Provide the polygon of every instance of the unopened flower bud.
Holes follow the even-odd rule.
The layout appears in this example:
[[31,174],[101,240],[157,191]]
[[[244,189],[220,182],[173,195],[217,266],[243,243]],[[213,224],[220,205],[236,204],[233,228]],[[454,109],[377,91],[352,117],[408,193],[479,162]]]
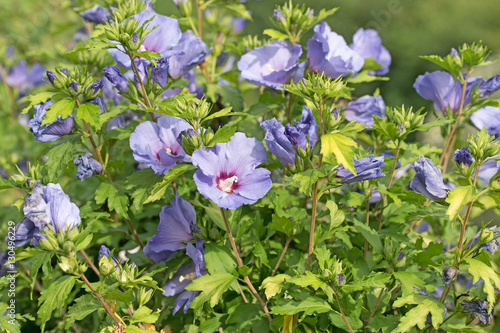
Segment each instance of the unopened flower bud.
[[56,78],[57,77],[55,73],[51,71],[46,71],[46,75],[48,80],[50,83],[50,84],[54,85],[54,82]]
[[74,251],[74,243],[70,241],[66,241],[63,245],[63,251],[67,254],[68,254]]
[[39,245],[45,250],[49,251],[53,251],[57,249],[58,248],[57,241],[56,244],[54,244],[47,239],[42,239],[39,241]]
[[78,86],[79,86],[78,82],[72,81],[69,85],[69,87],[75,91],[77,94],[78,90]]
[[75,257],[68,258],[66,257],[61,257],[61,262],[58,264],[63,272],[67,273],[68,274],[74,274],[77,269],[77,263]]
[[400,251],[395,259],[395,267],[400,268],[404,266],[406,262],[406,256],[405,252],[402,252]]
[[177,142],[180,144],[184,151],[187,155],[192,155],[193,152],[198,149],[201,148],[201,139],[195,131],[191,128],[181,132],[177,138]]
[[344,273],[341,273],[337,275],[336,279],[336,283],[339,287],[344,285],[346,281],[346,278]]
[[452,266],[448,266],[443,270],[442,277],[443,281],[446,285],[450,285],[451,281],[459,274],[459,270],[456,267]]
[[101,256],[101,258],[99,260],[99,271],[105,276],[109,275],[115,271],[115,266],[114,262],[110,261],[106,256]]

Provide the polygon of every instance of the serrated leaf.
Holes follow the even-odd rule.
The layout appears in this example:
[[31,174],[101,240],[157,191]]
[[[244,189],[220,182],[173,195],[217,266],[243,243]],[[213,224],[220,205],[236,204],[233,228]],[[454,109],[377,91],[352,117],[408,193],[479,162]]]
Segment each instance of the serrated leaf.
[[374,130],[382,134],[388,138],[392,141],[396,141],[398,138],[398,130],[395,124],[391,123],[390,123],[384,118],[373,117],[374,120],[373,129]]
[[211,147],[216,143],[221,143],[230,141],[230,138],[233,136],[236,131],[236,127],[230,126],[224,126],[220,128],[219,128],[210,141],[207,143],[206,147]]
[[351,292],[361,290],[368,288],[382,288],[387,286],[387,284],[391,279],[391,275],[381,272],[371,273],[370,275],[366,276],[361,280],[356,281],[345,285],[340,288],[344,292]]
[[471,185],[466,186],[459,186],[453,189],[449,194],[445,201],[451,205],[448,208],[446,213],[449,217],[450,221],[454,220],[457,216],[464,205],[468,204],[475,199],[477,193],[477,189]]
[[61,116],[62,119],[64,119],[71,115],[76,104],[75,100],[71,99],[64,99],[57,102],[49,107],[43,119],[42,125],[49,124],[57,120],[58,116]]
[[232,283],[236,281],[237,277],[228,273],[217,273],[211,274],[204,275],[192,281],[185,289],[191,291],[202,291],[191,303],[190,308],[197,312],[205,303],[209,301],[211,307],[214,307],[221,299],[224,292],[230,287]]
[[42,92],[40,93],[28,96],[27,99],[29,101],[29,105],[27,106],[23,109],[21,114],[25,114],[26,113],[35,105],[39,104],[44,103],[49,99],[53,97],[56,93],[54,92]]
[[31,247],[27,247],[21,252],[16,255],[16,261],[20,261],[24,259],[39,255],[46,253],[46,251]]
[[278,39],[283,41],[284,40],[288,38],[288,35],[277,30],[273,29],[265,29],[263,32],[263,34],[267,35],[272,39]]
[[307,170],[303,172],[294,174],[292,179],[293,179],[292,185],[298,183],[299,187],[299,191],[303,194],[310,195],[313,187],[315,183],[319,178],[326,177],[329,173],[327,170],[322,168],[323,169],[313,169]]
[[375,251],[381,254],[383,253],[383,247],[378,234],[375,230],[365,224],[362,223],[356,220],[353,220],[355,226],[357,231],[361,233],[366,240],[368,241]]
[[409,332],[414,326],[418,326],[421,330],[425,328],[427,317],[429,313],[432,315],[432,326],[437,329],[440,326],[444,319],[444,305],[439,302],[439,299],[434,299],[428,296],[417,294],[413,294],[397,299],[392,306],[399,308],[407,304],[417,304],[417,306],[408,311],[405,316],[401,318],[400,323],[396,329],[391,332],[394,333],[404,333]]
[[204,256],[206,264],[206,267],[211,274],[218,273],[228,273],[233,274],[236,272],[236,268],[237,264],[231,251],[225,246],[220,245],[212,243],[210,243],[205,246],[205,252]]
[[349,78],[348,82],[354,84],[369,82],[378,81],[388,81],[389,77],[380,76],[374,75],[370,75],[367,70],[363,70],[354,77],[350,78]]
[[289,282],[299,286],[303,288],[310,286],[315,290],[316,290],[322,286],[325,282],[316,275],[309,271],[306,271],[304,275],[293,277],[287,280]]
[[263,311],[259,304],[252,303],[240,303],[233,307],[228,310],[228,317],[225,324],[229,325],[227,329],[228,332],[269,332],[269,323],[266,318],[263,314]]
[[95,200],[97,204],[102,204],[107,201],[108,207],[109,209],[114,210],[121,216],[128,218],[128,197],[124,194],[122,190],[117,189],[114,184],[108,183],[101,183],[95,193]]
[[163,196],[168,186],[171,186],[171,183],[179,177],[186,172],[195,168],[192,164],[178,164],[171,168],[167,174],[165,174],[162,181],[154,185],[150,195],[144,202],[144,204],[155,201],[160,200]]
[[77,112],[77,119],[85,121],[95,128],[98,129],[100,128],[100,122],[99,115],[98,115],[101,111],[99,106],[91,103],[83,103],[78,107]]
[[343,222],[345,218],[345,213],[341,210],[338,207],[336,203],[332,200],[328,200],[325,205],[325,206],[330,212],[330,230],[340,226]]
[[352,139],[343,135],[334,133],[330,133],[322,136],[321,141],[321,153],[326,157],[334,155],[339,163],[343,165],[346,169],[350,171],[356,176],[356,171],[354,167],[354,160],[353,162],[354,153],[352,147],[357,147],[357,143]]
[[[484,282],[483,287],[483,291],[487,294],[487,298],[490,309],[495,303],[495,292],[497,288],[500,288],[500,279],[498,273],[491,267],[487,265],[481,261],[473,258],[468,258],[463,261],[469,265],[468,269],[469,273],[473,276],[473,284],[476,284],[481,278]],[[490,311],[488,309],[488,314]]]
[[427,60],[443,68],[447,71],[449,72],[456,77],[460,76],[461,74],[461,66],[457,63],[455,61],[454,57],[450,54],[448,54],[445,58],[435,55],[424,56],[420,56],[420,58]]
[[272,216],[272,222],[266,226],[266,228],[270,228],[276,230],[285,234],[289,236],[293,234],[295,225],[297,224],[297,221],[292,220],[288,218],[284,217],[276,216],[278,215],[274,214]]
[[417,276],[414,272],[400,271],[393,273],[395,279],[401,282],[402,297],[418,292],[415,289],[423,288],[425,286],[425,282]]
[[[9,315],[3,315],[1,316],[0,317],[0,328],[1,328],[3,332],[14,333],[21,333],[20,329],[21,327],[19,321],[15,319],[11,319]],[[0,302],[0,313],[5,314],[7,313],[8,308],[8,304],[2,302],[1,304]]]
[[311,315],[315,313],[318,314],[327,312],[332,311],[331,306],[324,300],[318,297],[313,296],[309,296],[301,301],[287,299],[283,301],[278,305],[273,306],[271,313],[278,315],[293,315],[302,312],[304,312],[303,316],[307,316]]
[[73,156],[72,152],[75,146],[80,139],[82,134],[71,134],[66,136],[55,144],[49,147],[45,154],[48,158],[48,159],[45,165],[48,175],[49,180],[55,182],[59,179],[62,174],[64,170],[73,160]]
[[65,317],[65,327],[68,328],[76,321],[82,320],[86,317],[94,312],[99,310],[102,306],[101,302],[97,298],[90,294],[86,294],[76,299],[71,307],[68,308],[68,311]]
[[59,308],[64,304],[66,299],[71,291],[74,285],[76,280],[75,276],[66,275],[57,279],[57,280],[50,284],[48,288],[42,291],[38,302],[39,306],[37,314],[42,323],[41,327],[44,332],[45,324],[51,317],[52,312],[57,308]]
[[132,325],[127,325],[125,329],[125,333],[151,333],[152,331],[150,330],[142,329],[136,326]]
[[426,132],[432,128],[436,127],[440,127],[450,123],[455,122],[455,119],[441,118],[440,118],[428,123],[426,123],[414,129],[413,131],[421,131]]
[[[232,111],[232,109],[231,107],[227,107],[223,109],[213,113],[209,115],[200,122],[202,123],[209,120],[226,116],[230,115]],[[245,114],[243,113],[237,113],[240,114]]]
[[269,267],[269,261],[268,263],[267,253],[263,246],[261,242],[257,242],[254,246],[254,250],[252,252],[255,256],[259,258],[264,265]]
[[267,299],[269,299],[274,296],[280,292],[282,288],[282,284],[287,280],[291,278],[289,275],[285,274],[279,274],[272,277],[268,277],[264,279],[259,289],[264,289]]
[[443,250],[444,246],[442,243],[437,243],[431,242],[425,251],[423,251],[419,253],[413,258],[413,262],[417,263],[420,267],[436,266],[437,264],[431,259],[435,256],[437,256],[443,254]]
[[134,323],[141,322],[150,323],[150,324],[154,323],[158,320],[159,314],[159,312],[153,312],[152,310],[145,306],[141,306],[139,309],[135,310],[133,314],[130,318],[130,323]]

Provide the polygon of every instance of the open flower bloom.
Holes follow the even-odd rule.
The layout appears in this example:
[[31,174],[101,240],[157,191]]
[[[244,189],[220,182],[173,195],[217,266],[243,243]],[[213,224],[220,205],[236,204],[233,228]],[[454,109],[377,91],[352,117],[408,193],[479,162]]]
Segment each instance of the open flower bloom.
[[495,107],[491,106],[485,106],[480,109],[472,114],[470,117],[470,119],[474,126],[480,130],[484,128],[486,129],[489,135],[495,136],[495,138],[500,138],[500,108]]
[[265,86],[279,90],[283,90],[279,85],[288,84],[291,79],[295,83],[303,78],[306,62],[299,63],[297,62],[302,53],[302,47],[298,44],[291,45],[288,41],[282,41],[276,40],[265,46],[258,47],[242,56],[238,63],[238,68],[241,72],[241,76],[245,79],[256,85]]
[[[453,112],[458,111],[460,103],[463,87],[459,80],[455,80],[451,74],[443,71],[437,71],[430,73],[426,73],[423,75],[418,76],[413,86],[420,95],[425,99],[433,102],[435,110],[438,111],[447,112],[448,108]],[[471,77],[467,83],[464,99],[463,106],[467,106],[471,101],[471,92],[475,84],[479,84],[482,79],[478,77]]]
[[[478,177],[478,179],[482,181],[483,183],[488,184],[493,176],[500,170],[500,161],[492,160],[494,159],[489,159],[479,168]],[[498,157],[498,154],[497,156],[494,157]]]
[[71,202],[69,196],[64,193],[60,185],[51,183],[45,186],[38,182],[34,186],[32,194],[26,196],[23,210],[25,218],[15,226],[15,246],[22,246],[28,242],[32,245],[38,244],[39,240],[45,238],[41,230],[47,229],[49,224],[56,233],[69,230],[80,225],[81,221],[79,214],[79,209],[75,204]]
[[37,63],[33,64],[32,68],[28,70],[28,65],[25,60],[21,60],[18,64],[12,67],[9,72],[4,81],[11,87],[17,88],[20,96],[25,95],[28,90],[43,83],[45,78],[44,79],[45,68],[41,65]]
[[332,31],[326,22],[322,22],[314,27],[314,35],[307,43],[307,55],[310,61],[310,68],[319,73],[324,73],[327,77],[336,78],[352,73],[356,73],[360,71],[364,64],[364,59],[356,52],[348,46],[343,37]]
[[431,160],[420,155],[418,160],[414,163],[413,167],[415,171],[414,177],[410,183],[409,187],[416,192],[422,194],[432,201],[439,201],[442,199],[447,197],[447,191],[449,188],[444,184],[442,174],[441,172]]
[[353,50],[359,54],[363,59],[371,58],[381,65],[382,67],[374,71],[369,72],[370,75],[383,75],[388,73],[391,62],[391,56],[387,49],[382,45],[382,41],[378,34],[375,30],[371,29],[363,30],[365,29],[361,28],[353,35],[353,42],[350,46]]
[[34,138],[39,142],[51,142],[56,140],[65,135],[70,134],[74,126],[74,121],[71,115],[64,119],[60,116],[52,123],[44,125],[41,125],[45,116],[48,107],[54,104],[49,99],[47,102],[35,105],[32,107],[35,109],[35,113],[33,117],[29,122],[30,131],[34,133]]
[[152,168],[156,174],[164,174],[168,172],[170,168],[181,162],[189,162],[190,158],[184,151],[176,139],[183,130],[192,129],[191,125],[179,118],[164,115],[158,119],[157,123],[149,121],[139,124],[130,137],[130,146],[133,152],[133,156],[137,162],[141,162]]
[[380,95],[376,96],[365,95],[356,100],[351,101],[347,104],[346,109],[344,112],[344,117],[349,121],[354,120],[368,127],[372,127],[374,123],[373,116],[380,118],[385,118],[385,104],[383,99]]
[[[152,10],[145,10],[134,16],[132,18],[136,20],[141,24],[153,18],[153,19],[146,24],[146,28],[152,29],[156,26],[158,27],[146,35],[142,44],[139,49],[140,52],[145,51],[159,52],[162,58],[170,55],[170,50],[179,43],[182,34],[177,20],[163,15],[158,14]],[[132,69],[132,64],[129,56],[124,53],[122,48],[109,50],[116,62],[122,67],[128,69]]]
[[111,15],[110,10],[97,5],[94,6],[84,11],[79,13],[79,15],[83,18],[85,22],[89,22],[99,24],[103,24],[108,20]]
[[188,265],[180,267],[178,271],[173,276],[163,287],[163,295],[168,296],[173,296],[179,294],[174,303],[173,315],[183,306],[184,313],[186,313],[192,301],[201,292],[197,291],[185,291],[185,287],[191,283],[191,281],[208,273],[208,271],[205,266],[204,256],[203,241],[198,238],[195,242],[196,246],[191,243],[186,245],[186,254],[194,261]]
[[144,248],[144,254],[149,256],[153,260],[157,262],[165,261],[171,258],[177,251],[186,249],[186,243],[194,240],[192,233],[192,229],[197,229],[196,224],[196,213],[192,205],[179,197],[177,192],[175,198],[169,206],[164,206],[159,214],[160,220],[156,234],[151,237]]
[[267,155],[266,149],[262,143],[253,138],[247,138],[244,133],[239,132],[234,134],[228,143],[218,143],[213,147],[196,150],[192,156],[192,163],[199,168],[193,176],[199,192],[206,198],[215,202],[219,207],[234,210],[244,204],[253,204],[270,190],[272,183],[269,170],[255,167],[266,161]]
[[376,157],[372,155],[364,157],[354,161],[354,165],[357,175],[354,175],[351,171],[347,170],[342,164],[337,169],[337,177],[341,178],[341,183],[353,183],[373,179],[384,177],[386,175],[382,172],[381,168],[385,166],[384,160],[384,156]]
[[191,31],[189,30],[183,33],[179,42],[172,50],[173,54],[169,59],[169,65],[168,72],[171,77],[175,78],[183,76],[202,62],[211,51],[203,41]]
[[285,167],[288,167],[288,165],[295,166],[295,156],[299,147],[306,152],[308,140],[310,147],[313,147],[317,141],[317,124],[312,112],[308,107],[304,106],[302,110],[302,116],[300,120],[295,122],[295,127],[289,124],[287,124],[285,128],[279,121],[274,118],[261,123],[261,127],[265,130],[265,138],[266,144],[271,153],[276,156]]

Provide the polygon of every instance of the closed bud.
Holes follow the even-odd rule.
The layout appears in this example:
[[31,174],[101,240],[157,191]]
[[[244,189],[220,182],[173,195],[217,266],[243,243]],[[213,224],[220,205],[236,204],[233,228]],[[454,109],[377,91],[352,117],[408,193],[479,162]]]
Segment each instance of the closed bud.
[[47,239],[42,239],[39,241],[39,245],[45,250],[50,251],[54,251],[58,248],[57,243],[57,241],[55,245]]
[[455,279],[455,277],[459,274],[459,270],[456,267],[452,266],[448,266],[443,270],[442,277],[443,281],[446,285],[450,285],[451,281]]
[[192,155],[192,153],[196,150],[201,148],[202,146],[201,138],[199,136],[194,130],[190,128],[190,129],[182,131],[177,138],[178,143],[180,144],[184,151],[187,155]]
[[404,266],[406,263],[406,256],[405,252],[402,252],[400,251],[394,261],[395,267],[400,268],[404,267]]
[[58,244],[64,244],[65,240],[65,236],[64,233],[60,232],[62,233],[57,233],[57,240]]
[[85,263],[81,263],[83,264],[80,264],[77,270],[78,274],[79,275],[83,274],[87,271],[88,267]]
[[139,304],[142,305],[146,304],[152,297],[153,295],[153,289],[151,289],[147,291],[145,288],[141,287],[138,292],[137,297],[138,301],[139,299]]
[[341,274],[338,274],[335,281],[337,286],[341,287],[342,286],[346,283],[346,278],[344,273],[339,273]]
[[56,75],[54,72],[50,71],[46,71],[46,74],[47,78],[50,83],[50,84],[54,85],[55,80],[57,76]]
[[70,241],[74,242],[77,237],[78,235],[79,237],[79,232],[78,228],[71,228],[67,233],[67,237]]
[[68,254],[74,251],[74,243],[70,241],[65,241],[63,245],[63,251],[67,254]]
[[78,93],[78,89],[79,83],[74,81],[72,81],[69,85],[69,89],[70,87],[73,91],[74,89],[74,92]]
[[101,256],[101,257],[99,260],[99,270],[103,276],[107,276],[114,272],[115,272],[116,268],[115,267],[115,263],[111,261],[105,256]]
[[63,272],[67,273],[68,274],[74,274],[76,271],[77,273],[78,265],[75,257],[66,258],[68,257],[61,257],[61,262],[59,263],[58,264]]

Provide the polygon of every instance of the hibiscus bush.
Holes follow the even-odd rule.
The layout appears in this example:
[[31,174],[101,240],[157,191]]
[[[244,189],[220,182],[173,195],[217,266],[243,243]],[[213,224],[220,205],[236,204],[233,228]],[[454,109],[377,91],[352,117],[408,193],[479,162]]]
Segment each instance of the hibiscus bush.
[[[480,41],[455,47],[449,54],[421,56],[435,65],[435,71],[418,76],[413,86],[421,97],[434,103],[430,110],[403,105],[386,106],[379,88],[363,96],[374,83],[388,80],[392,56],[375,30],[359,28],[349,43],[325,22],[338,8],[315,10],[289,2],[268,13],[275,28],[264,30],[265,39],[243,33],[246,22],[253,17],[241,1],[173,0],[182,16],[172,17],[157,13],[151,1],[134,0],[68,1],[67,9],[78,13],[81,30],[59,50],[50,67],[25,59],[11,47],[4,46],[0,54],[2,84],[0,113],[5,155],[0,158],[5,245],[1,254],[0,329],[7,332],[407,332],[488,332],[500,328],[496,322],[500,283],[498,256],[500,229],[496,223],[500,201],[500,101],[491,97],[500,87],[500,75],[484,78],[475,75],[476,68],[489,64],[490,49]],[[427,135],[442,136],[442,145],[434,146],[419,139]]]

